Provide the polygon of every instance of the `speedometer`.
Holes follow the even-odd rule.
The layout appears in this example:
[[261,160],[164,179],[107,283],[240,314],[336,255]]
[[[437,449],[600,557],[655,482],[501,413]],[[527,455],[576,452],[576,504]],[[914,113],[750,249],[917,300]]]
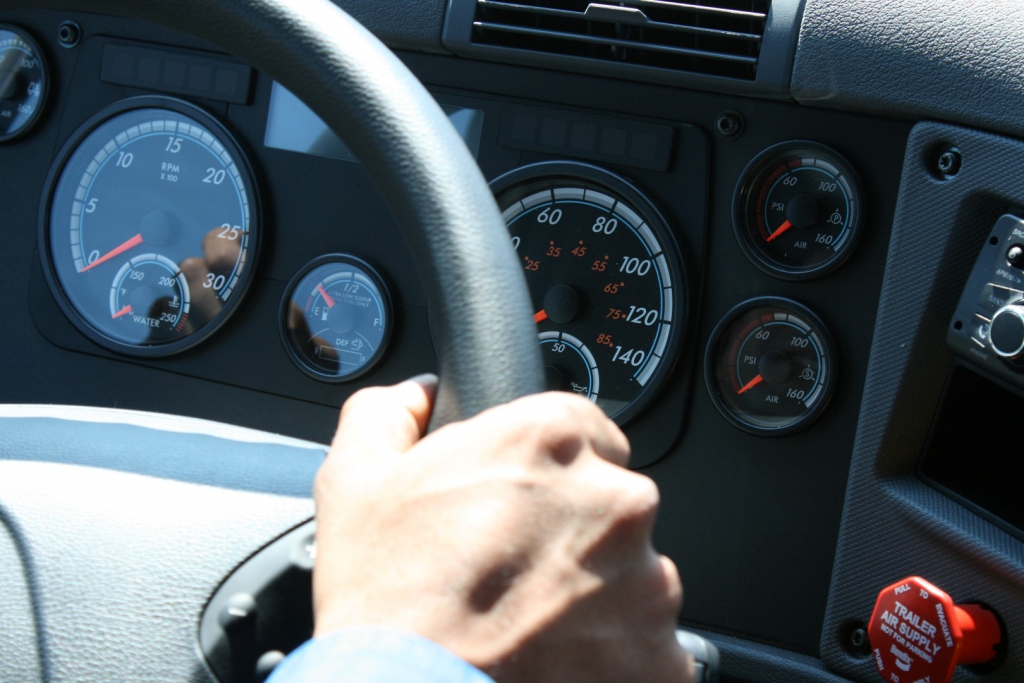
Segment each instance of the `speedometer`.
[[684,331],[687,294],[683,266],[673,235],[656,207],[628,182],[602,169],[580,163],[548,162],[524,167],[499,178],[491,183],[531,291],[548,389],[572,392],[592,400],[621,425],[633,418],[652,400],[670,373]]
[[237,308],[250,282],[260,235],[260,214],[253,176],[237,144],[219,122],[190,104],[166,97],[144,97],[120,102],[87,122],[67,144],[51,174],[42,210],[41,246],[48,280],[61,307],[75,325],[92,340],[108,349],[135,356],[161,356],[176,353],[197,343],[218,329]]

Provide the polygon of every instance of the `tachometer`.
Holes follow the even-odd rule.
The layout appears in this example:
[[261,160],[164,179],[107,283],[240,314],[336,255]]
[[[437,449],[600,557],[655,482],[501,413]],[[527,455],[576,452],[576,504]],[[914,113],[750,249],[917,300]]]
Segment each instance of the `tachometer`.
[[547,162],[524,167],[498,178],[492,184],[530,288],[549,389],[571,391],[592,400],[620,424],[632,419],[650,402],[669,375],[685,328],[687,292],[683,266],[674,237],[658,210],[637,189],[619,177],[590,165],[566,162]]
[[219,123],[193,105],[166,97],[145,97],[120,102],[86,123],[65,146],[51,175],[42,210],[41,246],[48,280],[60,305],[73,323],[92,340],[108,349],[135,356],[160,356],[175,353],[196,344],[220,327],[237,308],[250,282],[260,235],[260,211],[252,174],[237,144]]

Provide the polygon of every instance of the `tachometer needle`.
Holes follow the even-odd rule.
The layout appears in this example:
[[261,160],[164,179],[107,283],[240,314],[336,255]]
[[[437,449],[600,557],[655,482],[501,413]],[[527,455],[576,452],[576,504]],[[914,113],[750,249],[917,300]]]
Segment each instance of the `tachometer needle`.
[[111,316],[113,319],[117,319],[125,315],[133,313],[132,305],[128,305],[123,308]]
[[317,289],[323,298],[328,307],[328,308],[332,308],[337,304],[328,294],[323,288],[322,286],[318,284]]
[[766,241],[770,242],[774,240],[793,227],[794,227],[792,223],[788,220],[787,220],[774,232],[768,237]]
[[534,317],[535,323],[539,323],[547,319],[548,319],[548,315],[544,309],[536,313]]
[[746,384],[743,388],[739,390],[738,395],[741,395],[752,389],[762,383],[764,379],[762,375],[758,374],[756,377]]
[[79,272],[83,273],[143,243],[143,238],[141,234],[137,235],[100,257],[88,265]]

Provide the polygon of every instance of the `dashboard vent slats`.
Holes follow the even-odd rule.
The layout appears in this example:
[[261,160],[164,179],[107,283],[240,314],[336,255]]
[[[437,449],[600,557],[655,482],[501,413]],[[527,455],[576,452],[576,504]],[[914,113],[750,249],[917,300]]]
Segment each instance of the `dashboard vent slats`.
[[473,44],[636,65],[754,81],[771,0],[695,0],[691,2],[677,2],[670,0],[513,0],[476,0],[472,37]]

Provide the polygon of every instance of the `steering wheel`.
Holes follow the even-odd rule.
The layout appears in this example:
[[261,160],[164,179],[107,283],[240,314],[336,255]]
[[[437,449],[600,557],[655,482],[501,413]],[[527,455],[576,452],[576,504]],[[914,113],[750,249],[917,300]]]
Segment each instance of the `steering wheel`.
[[[5,637],[9,648],[35,640],[38,678],[208,678],[186,641],[206,599],[230,570],[263,544],[312,515],[308,488],[323,451],[256,435],[249,431],[160,416],[119,415],[111,411],[54,411],[8,406],[0,417],[0,569],[16,562],[24,581],[0,591],[0,613],[14,614],[14,625]],[[141,19],[189,33],[241,58],[291,90],[343,138],[365,166],[394,213],[416,261],[435,321],[441,381],[431,427],[470,417],[487,408],[542,389],[541,363],[526,285],[492,195],[471,155],[429,93],[383,44],[328,0],[0,0],[0,8],[60,8]],[[160,637],[153,620],[186,620]],[[0,647],[0,657],[21,681],[17,663]],[[74,661],[93,652],[97,661],[78,668]],[[144,582],[152,582],[153,595],[138,594]],[[182,506],[183,486],[191,497]]]

